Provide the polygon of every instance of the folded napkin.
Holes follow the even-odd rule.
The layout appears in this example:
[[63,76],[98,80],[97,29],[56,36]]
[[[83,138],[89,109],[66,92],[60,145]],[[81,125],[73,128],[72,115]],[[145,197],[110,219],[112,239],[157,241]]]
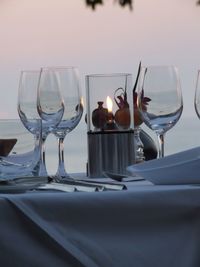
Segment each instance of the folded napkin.
[[24,192],[37,189],[41,184],[44,184],[48,182],[48,178],[46,177],[21,177],[17,178],[10,178],[0,179],[0,193],[24,193]]
[[79,191],[88,192],[103,191],[104,189],[105,188],[99,185],[93,185],[93,184],[76,181],[65,181],[55,182],[49,177],[36,177],[30,176],[32,177],[20,177],[0,179],[0,193],[19,193],[32,190],[54,190],[66,192],[72,192]]
[[104,190],[127,190],[126,185],[118,181],[112,179],[107,176],[106,178],[104,177],[95,178],[91,178],[87,177],[85,173],[75,173],[71,175],[76,178],[74,178],[74,179],[79,182],[89,184],[91,185],[103,187]]
[[62,184],[56,183],[49,183],[41,185],[36,189],[43,190],[56,190],[66,192],[74,192],[76,191],[75,187],[71,185],[66,185],[68,186],[64,185],[64,187]]
[[67,185],[66,184],[70,185],[74,185],[76,187],[77,191],[82,191],[81,189],[83,188],[87,189],[83,191],[96,191],[115,190],[122,190],[126,189],[126,186],[124,184],[116,182],[111,179],[107,178],[98,178],[100,179],[94,178],[87,178],[85,174],[79,173],[80,174],[75,174],[71,175],[74,177],[70,178],[62,179],[60,181],[56,179],[56,180],[52,177],[54,182],[55,180],[61,184]]
[[104,190],[123,190],[127,189],[125,185],[126,184],[123,184],[118,182],[114,182],[110,179],[105,178],[101,178],[97,179],[98,178],[93,179],[95,178],[90,179],[84,178],[86,179],[82,179],[78,180],[80,181],[91,184],[98,186],[100,186],[104,188]]
[[39,176],[41,177],[33,176],[25,176],[23,177],[5,177],[0,179],[0,186],[5,185],[14,185],[18,184],[18,185],[22,184],[35,185],[47,183],[49,180],[49,178],[45,176]]
[[75,179],[73,178],[63,179],[59,180],[58,178],[54,177],[35,177],[26,177],[10,178],[0,179],[0,193],[19,193],[32,190],[54,190],[66,192],[77,192],[75,191],[84,192],[92,192],[110,190],[121,190],[126,189],[125,185],[120,183],[116,183],[112,181],[107,180],[105,181],[101,179],[100,180],[96,180],[84,178],[80,179],[80,177]]
[[164,157],[165,158],[156,159],[133,165],[127,167],[127,171],[131,174],[130,175],[142,177],[156,185],[191,184],[200,184],[200,147],[196,147],[198,148],[193,148],[188,150]]

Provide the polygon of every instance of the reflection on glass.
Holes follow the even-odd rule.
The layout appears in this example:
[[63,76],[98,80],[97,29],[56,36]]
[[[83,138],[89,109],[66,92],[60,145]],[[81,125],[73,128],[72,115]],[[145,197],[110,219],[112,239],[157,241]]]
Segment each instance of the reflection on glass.
[[[34,136],[35,137],[36,147],[41,150],[41,139],[42,127],[42,123],[37,110],[37,89],[39,80],[40,72],[41,71],[34,71],[30,70],[32,71],[22,71],[20,77],[19,87],[18,92],[18,113],[21,120],[26,129],[31,132]],[[41,158],[39,170],[39,175],[43,176],[47,176],[47,172],[45,162],[45,161],[42,156]],[[40,151],[40,154],[42,154],[42,151]]]
[[178,70],[173,66],[151,66],[149,67],[144,67],[141,69],[139,87],[138,100],[138,104],[139,110],[143,120],[148,127],[154,131],[157,135],[159,143],[159,157],[164,157],[164,137],[165,133],[173,127],[177,122],[182,114],[183,106],[181,87],[179,79]]
[[65,171],[64,150],[64,140],[67,134],[73,130],[78,124],[81,119],[83,113],[83,109],[82,96],[80,90],[80,85],[78,69],[75,67],[58,67],[53,69],[57,76],[59,84],[60,91],[62,95],[64,103],[64,111],[63,116],[59,124],[54,128],[53,132],[58,139],[58,143],[59,163],[57,172],[56,176],[60,178],[69,178],[69,174]]
[[64,105],[62,95],[61,96],[59,81],[55,69],[51,68],[42,68],[40,72],[39,79],[37,94],[37,110],[42,122],[41,144],[42,158],[43,165],[45,168],[45,142],[48,135],[48,134],[52,132],[59,123],[63,115],[64,109]]

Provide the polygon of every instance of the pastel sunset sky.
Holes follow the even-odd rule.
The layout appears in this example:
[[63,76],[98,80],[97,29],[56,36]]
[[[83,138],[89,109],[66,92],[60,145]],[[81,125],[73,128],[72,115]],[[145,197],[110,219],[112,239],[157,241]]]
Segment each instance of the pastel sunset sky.
[[127,8],[121,8],[111,0],[105,0],[105,5],[97,7],[97,11],[93,12],[85,5],[84,0],[0,0],[0,97],[1,101],[0,110],[0,117],[7,116],[17,117],[16,107],[17,95],[20,71],[27,69],[38,69],[42,66],[65,65],[74,65],[79,68],[83,93],[85,93],[84,78],[86,74],[95,73],[124,72],[131,72],[135,78],[139,61],[142,60],[143,65],[168,64],[175,65],[179,68],[184,100],[184,111],[182,116],[192,116],[196,118],[193,102],[197,70],[200,66],[200,36],[199,32],[200,20],[200,7],[196,6],[195,0],[135,0],[134,8],[132,12]]

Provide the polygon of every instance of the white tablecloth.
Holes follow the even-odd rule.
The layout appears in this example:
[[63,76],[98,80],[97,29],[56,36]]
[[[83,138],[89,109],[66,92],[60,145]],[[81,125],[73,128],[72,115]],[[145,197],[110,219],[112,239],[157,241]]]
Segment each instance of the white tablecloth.
[[19,194],[0,194],[0,267],[7,267],[84,267],[175,267],[200,267],[200,186],[194,185],[179,185],[169,186],[139,185],[135,182],[127,182],[127,190],[119,191],[62,193],[58,192],[34,192]]

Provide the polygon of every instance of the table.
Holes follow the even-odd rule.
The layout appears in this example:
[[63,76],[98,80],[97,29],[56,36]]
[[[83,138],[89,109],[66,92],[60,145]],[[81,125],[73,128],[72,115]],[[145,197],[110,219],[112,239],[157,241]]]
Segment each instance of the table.
[[59,192],[33,192],[18,194],[0,194],[0,267],[42,267],[46,266],[51,267],[158,267],[200,267],[200,186],[192,185],[156,186],[133,182],[126,182],[127,190],[117,191],[63,193]]

